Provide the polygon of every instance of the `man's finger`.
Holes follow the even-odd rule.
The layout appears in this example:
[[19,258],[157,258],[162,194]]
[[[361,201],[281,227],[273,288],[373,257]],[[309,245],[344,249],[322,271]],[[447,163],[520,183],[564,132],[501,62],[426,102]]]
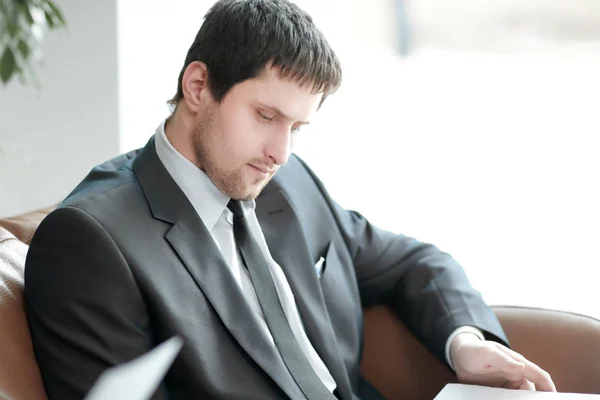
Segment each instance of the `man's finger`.
[[518,389],[521,390],[536,391],[536,387],[534,383],[526,379],[525,379],[519,387]]
[[552,392],[556,392],[556,388],[549,374],[534,363],[528,361],[525,363],[525,367],[523,371],[524,376],[535,384],[537,389],[543,391]]
[[526,379],[522,379],[518,381],[510,381],[505,384],[504,387],[508,389],[521,390],[532,391],[536,391],[535,385],[530,381]]
[[518,353],[504,346],[497,344],[497,348],[512,358],[524,364],[524,367],[521,372],[523,377],[534,383],[537,389],[543,391],[555,392],[556,388],[549,374],[544,370]]

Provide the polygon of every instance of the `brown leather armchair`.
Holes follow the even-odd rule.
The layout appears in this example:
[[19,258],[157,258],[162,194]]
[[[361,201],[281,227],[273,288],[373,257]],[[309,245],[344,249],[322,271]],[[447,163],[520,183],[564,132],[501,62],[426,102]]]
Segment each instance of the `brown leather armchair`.
[[[551,374],[559,391],[600,394],[600,321],[582,315],[541,309],[497,306],[493,307],[514,349],[544,368]],[[0,220],[0,400],[34,400],[46,398],[34,356],[23,306],[23,278],[24,262],[28,244],[37,226],[51,209],[47,209],[12,218]],[[363,374],[389,399],[410,400],[433,399],[446,383],[457,381],[451,371],[431,355],[406,328],[385,306],[365,310],[365,346],[362,367]]]

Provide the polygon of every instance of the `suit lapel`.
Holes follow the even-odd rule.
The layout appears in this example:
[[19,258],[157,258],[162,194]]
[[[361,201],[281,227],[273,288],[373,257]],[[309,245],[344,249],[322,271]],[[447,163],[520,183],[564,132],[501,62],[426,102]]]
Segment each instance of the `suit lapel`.
[[262,194],[257,200],[256,214],[273,258],[281,266],[294,294],[298,308],[308,336],[315,349],[325,363],[336,382],[338,391],[343,399],[352,399],[352,394],[347,372],[340,355],[317,277],[312,264],[312,259],[307,242],[299,221],[289,202],[280,190]]
[[220,251],[194,209],[190,206],[182,215],[180,219],[168,233],[166,237],[180,257],[188,271],[210,302],[225,326],[250,357],[292,398],[297,396],[297,390],[280,357],[262,330],[255,315],[249,306],[240,288],[221,255]]
[[163,166],[156,153],[153,139],[142,151],[134,164],[134,170],[152,210],[155,218],[174,224],[166,235],[166,239],[171,245],[198,286],[210,302],[224,325],[244,350],[280,387],[291,398],[297,398],[300,392],[289,374],[279,355],[262,330],[255,315],[249,306],[239,286],[232,275],[215,242],[191,204]]

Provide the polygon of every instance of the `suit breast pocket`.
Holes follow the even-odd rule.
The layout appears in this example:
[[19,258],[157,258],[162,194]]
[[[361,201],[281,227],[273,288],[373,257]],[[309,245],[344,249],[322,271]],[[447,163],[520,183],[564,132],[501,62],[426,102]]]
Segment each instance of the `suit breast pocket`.
[[333,296],[341,295],[346,298],[350,296],[356,286],[356,278],[353,267],[350,262],[344,263],[340,257],[335,243],[331,241],[326,248],[324,255],[319,259],[315,265],[315,271],[320,282],[326,298]]
[[339,259],[337,258],[337,254],[335,254],[335,246],[331,240],[327,245],[323,254],[316,262],[314,266],[315,272],[320,281],[324,276],[325,272],[328,268],[329,264],[336,266],[336,263],[339,263]]
[[356,275],[352,263],[350,255],[343,252],[344,248],[338,251],[336,243],[332,241],[327,247],[324,256],[323,268],[319,281],[321,289],[332,325],[339,343],[343,347],[358,350],[360,334],[362,327],[362,310],[356,280]]

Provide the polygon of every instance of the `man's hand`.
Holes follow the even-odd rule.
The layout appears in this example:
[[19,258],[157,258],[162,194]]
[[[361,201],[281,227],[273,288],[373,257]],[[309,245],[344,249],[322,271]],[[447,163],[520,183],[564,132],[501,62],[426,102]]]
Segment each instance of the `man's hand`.
[[557,391],[553,382],[548,373],[518,353],[500,344],[490,341],[483,341],[473,334],[469,333],[460,333],[453,341],[450,348],[451,358],[459,381],[463,383],[523,390]]

